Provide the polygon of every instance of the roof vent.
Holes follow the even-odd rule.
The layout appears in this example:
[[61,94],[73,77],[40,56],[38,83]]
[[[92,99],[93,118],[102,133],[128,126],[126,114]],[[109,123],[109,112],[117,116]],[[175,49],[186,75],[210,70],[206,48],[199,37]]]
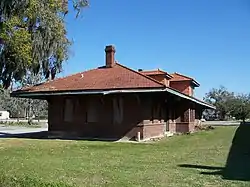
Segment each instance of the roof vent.
[[139,72],[142,72],[144,70],[142,69],[138,69]]

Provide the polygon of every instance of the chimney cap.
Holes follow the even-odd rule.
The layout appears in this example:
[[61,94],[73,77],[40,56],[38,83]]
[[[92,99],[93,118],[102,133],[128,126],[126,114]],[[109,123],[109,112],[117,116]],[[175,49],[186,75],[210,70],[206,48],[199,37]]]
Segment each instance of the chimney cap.
[[109,45],[105,47],[105,52],[115,52],[116,50],[115,51],[115,46],[113,45]]

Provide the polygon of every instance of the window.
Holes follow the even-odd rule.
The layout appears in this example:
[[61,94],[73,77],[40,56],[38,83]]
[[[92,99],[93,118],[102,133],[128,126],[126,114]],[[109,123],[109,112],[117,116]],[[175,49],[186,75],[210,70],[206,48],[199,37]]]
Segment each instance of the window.
[[67,122],[72,122],[73,120],[74,108],[74,104],[72,99],[66,99],[64,105],[64,121]]
[[116,125],[117,122],[117,124],[121,124],[123,121],[123,98],[119,97],[120,98],[114,98],[113,101],[113,121]]
[[185,112],[181,113],[180,118],[180,122],[185,122],[185,118],[184,113]]
[[98,109],[100,106],[100,102],[97,98],[96,100],[89,100],[88,104],[87,113],[87,122],[98,122]]
[[180,118],[179,116],[180,120],[179,122],[188,122],[189,118],[189,110],[184,108],[181,108],[179,111],[180,116],[179,114]]
[[158,103],[153,103],[152,109],[152,113],[151,117],[152,115],[152,120],[157,119],[155,120],[160,120],[162,117],[161,105]]

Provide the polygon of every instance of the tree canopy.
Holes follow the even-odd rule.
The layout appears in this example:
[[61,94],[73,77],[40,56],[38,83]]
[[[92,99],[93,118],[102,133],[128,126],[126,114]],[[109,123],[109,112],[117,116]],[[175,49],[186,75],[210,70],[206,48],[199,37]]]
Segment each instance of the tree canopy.
[[10,90],[5,90],[0,88],[0,93],[1,91],[0,98],[0,106],[10,112],[10,116],[14,118],[29,118],[34,115],[35,116],[38,118],[42,118],[47,119],[48,109],[48,105],[46,101],[42,100],[34,100],[28,99],[16,98],[10,97]]
[[242,120],[245,121],[246,119],[250,117],[250,95],[248,94],[240,94],[231,100],[230,107],[231,108],[230,113],[233,116],[238,120]]
[[[25,9],[29,7],[32,0],[1,0],[0,5],[0,15],[1,17],[10,18],[10,17],[22,14],[25,10]],[[89,5],[89,1],[87,0],[71,0],[73,7],[75,11],[76,9],[76,16],[78,16],[82,8],[83,8]],[[68,12],[68,8],[69,2],[70,0],[56,0],[55,2],[60,5],[62,5],[61,7],[66,15]],[[55,0],[40,0],[40,2],[44,4],[53,2]]]
[[[44,79],[53,78],[62,70],[62,63],[68,59],[68,49],[71,43],[67,37],[67,34],[65,26],[64,17],[68,12],[68,0],[2,0],[0,3],[0,81],[2,82],[5,89],[9,87],[12,81],[22,83],[27,77],[42,73]],[[82,7],[88,6],[88,0],[73,0],[73,6],[76,11],[77,9],[77,16]]]
[[219,120],[225,120],[227,116],[228,117],[233,117],[238,120],[242,120],[244,121],[248,118],[250,117],[250,94],[237,94],[233,92],[228,91],[225,87],[221,86],[218,89],[214,88],[206,94],[204,100],[216,106],[216,110],[215,112],[207,111],[204,112],[205,115],[212,115],[216,117],[217,116]]
[[218,89],[216,88],[211,89],[208,93],[206,93],[204,100],[209,103],[214,105],[216,107],[217,111],[216,110],[218,117],[219,115],[219,119],[224,120],[227,114],[228,115],[229,115],[230,109],[230,102],[233,97],[234,99],[234,94],[233,92],[229,92],[224,86],[220,86]]

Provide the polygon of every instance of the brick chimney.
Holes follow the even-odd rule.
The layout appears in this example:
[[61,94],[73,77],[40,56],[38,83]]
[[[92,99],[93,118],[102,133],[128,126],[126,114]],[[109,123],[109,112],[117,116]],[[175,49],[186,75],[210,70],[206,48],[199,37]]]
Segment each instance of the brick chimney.
[[105,50],[106,54],[106,67],[108,68],[112,68],[115,64],[115,47],[112,45],[108,45],[110,46],[106,46]]

